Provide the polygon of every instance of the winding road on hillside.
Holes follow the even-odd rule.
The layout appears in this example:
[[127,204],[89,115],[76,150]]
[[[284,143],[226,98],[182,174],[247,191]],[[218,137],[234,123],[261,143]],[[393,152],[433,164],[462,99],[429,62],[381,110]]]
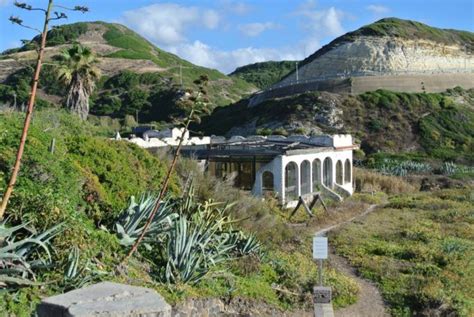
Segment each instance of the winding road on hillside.
[[[377,287],[373,283],[358,276],[355,268],[351,267],[348,261],[335,253],[334,249],[330,249],[329,259],[331,266],[355,280],[360,287],[360,291],[358,301],[354,304],[334,312],[335,317],[381,317],[390,316],[387,311],[381,295]],[[328,233],[328,232],[353,221],[364,217],[375,210],[380,205],[370,205],[363,213],[353,217],[350,219],[328,227],[319,230],[314,234],[317,236],[322,236]]]

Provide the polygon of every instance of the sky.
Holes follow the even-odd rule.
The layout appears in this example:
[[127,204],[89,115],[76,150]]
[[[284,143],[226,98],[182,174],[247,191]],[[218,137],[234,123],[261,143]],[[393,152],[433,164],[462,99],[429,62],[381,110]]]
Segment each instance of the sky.
[[[195,64],[218,69],[226,74],[232,71],[237,67],[251,63],[272,60],[300,60],[309,55],[338,36],[385,17],[395,17],[414,20],[437,27],[474,31],[474,0],[377,0],[373,1],[359,0],[256,0],[252,1],[226,0],[177,1],[127,0],[56,0],[55,3],[68,6],[83,5],[88,6],[91,12],[84,14],[73,12],[67,13],[69,20],[62,20],[60,24],[82,21],[95,21],[99,20],[124,24],[140,34],[162,49],[173,53]],[[27,12],[13,6],[13,0],[0,0],[0,51],[10,48],[20,46],[20,39],[31,39],[37,33],[12,24],[7,20],[11,15],[20,17],[31,26],[41,28],[43,17],[39,11]],[[27,2],[34,6],[46,6],[47,0],[31,0]]]

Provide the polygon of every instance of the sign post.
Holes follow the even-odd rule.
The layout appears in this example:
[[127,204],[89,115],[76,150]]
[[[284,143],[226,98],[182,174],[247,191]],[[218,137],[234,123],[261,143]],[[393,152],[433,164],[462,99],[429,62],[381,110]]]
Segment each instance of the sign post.
[[316,236],[314,237],[313,238],[313,259],[318,260],[319,274],[319,286],[322,286],[323,282],[322,269],[323,271],[322,263],[323,259],[327,259],[328,257],[328,238],[326,237],[320,237]]
[[324,237],[315,236],[313,239],[313,259],[318,261],[319,285],[314,287],[314,295],[313,299],[315,307],[315,317],[325,317],[334,316],[333,314],[331,300],[332,295],[331,288],[323,286],[323,260],[328,259],[328,238]]

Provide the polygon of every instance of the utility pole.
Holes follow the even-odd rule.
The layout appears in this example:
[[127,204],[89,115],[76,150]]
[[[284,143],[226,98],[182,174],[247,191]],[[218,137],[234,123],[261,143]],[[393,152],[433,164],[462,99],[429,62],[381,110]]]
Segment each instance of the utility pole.
[[298,85],[299,80],[298,67],[298,62],[297,60],[295,64],[296,70],[296,82]]

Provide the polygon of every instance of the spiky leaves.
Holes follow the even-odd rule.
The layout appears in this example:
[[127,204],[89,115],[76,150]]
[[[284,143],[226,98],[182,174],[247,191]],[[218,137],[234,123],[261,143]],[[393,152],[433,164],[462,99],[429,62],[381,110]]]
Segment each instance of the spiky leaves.
[[[137,202],[135,201],[135,197],[132,196],[129,206],[121,213],[118,220],[115,225],[115,231],[120,239],[120,244],[127,247],[132,245],[136,241],[143,231],[145,222],[150,216],[157,201],[157,197],[150,194],[143,194]],[[171,226],[173,220],[177,218],[177,214],[173,212],[172,205],[168,199],[160,205],[160,208],[154,216],[154,218],[148,230],[148,236],[152,236],[156,237],[168,230]]]
[[[169,198],[162,202],[144,237],[145,244],[142,255],[155,264],[158,280],[170,284],[177,284],[196,283],[202,279],[213,266],[224,261],[237,257],[253,254],[257,256],[262,256],[261,246],[255,237],[234,229],[231,225],[236,222],[229,215],[229,204],[216,203],[210,200],[202,202],[197,201],[194,195],[193,186],[182,197],[174,199]],[[130,246],[143,231],[145,221],[150,215],[157,198],[150,195],[143,195],[138,202],[132,197],[129,207],[122,212],[115,226],[115,231],[119,238],[122,245]]]
[[95,82],[101,77],[100,71],[96,66],[97,60],[91,49],[80,45],[74,45],[74,46],[63,51],[59,57],[60,64],[58,70],[57,69],[58,78],[68,85],[68,90],[66,98],[66,107],[72,112],[78,115],[81,119],[86,120],[89,112],[89,98],[95,86]]
[[34,270],[38,268],[44,267],[50,263],[51,257],[48,244],[50,240],[62,231],[62,224],[57,225],[41,233],[37,234],[32,233],[27,227],[27,223],[22,224],[14,227],[8,227],[5,222],[0,222],[0,290],[5,289],[14,289],[23,286],[31,285],[35,284],[34,277],[35,279]]

